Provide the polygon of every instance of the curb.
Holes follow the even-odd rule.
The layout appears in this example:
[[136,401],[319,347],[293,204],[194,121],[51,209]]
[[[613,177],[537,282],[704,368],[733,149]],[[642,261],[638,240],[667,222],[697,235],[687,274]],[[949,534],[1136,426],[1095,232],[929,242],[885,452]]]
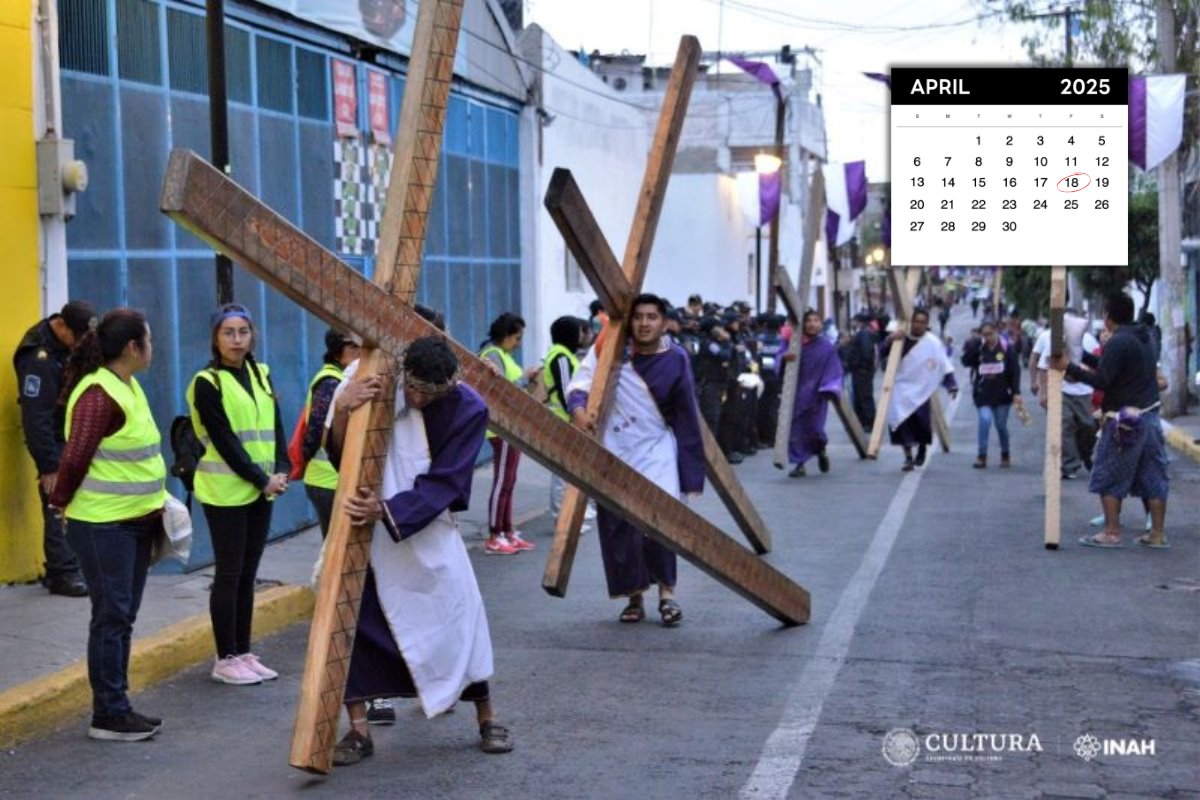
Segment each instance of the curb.
[[1162,425],[1166,442],[1173,448],[1194,460],[1200,462],[1200,445],[1197,445],[1192,436],[1181,429],[1162,419]]
[[[0,693],[0,748],[9,748],[21,742],[50,731],[88,711],[92,701],[85,660],[80,660],[54,673],[20,684]],[[128,675],[131,692],[138,692],[212,656],[211,624],[208,614],[198,614],[170,625],[148,636],[134,640]],[[313,592],[306,586],[279,586],[257,593],[255,601],[255,633],[257,637],[267,636],[295,623],[311,617],[315,600]]]

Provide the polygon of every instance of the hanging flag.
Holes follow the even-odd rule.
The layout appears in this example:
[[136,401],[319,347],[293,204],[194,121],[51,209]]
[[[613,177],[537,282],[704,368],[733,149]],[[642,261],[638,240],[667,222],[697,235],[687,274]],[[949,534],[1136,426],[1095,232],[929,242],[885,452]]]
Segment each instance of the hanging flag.
[[748,60],[740,57],[726,55],[726,59],[761,82],[770,85],[777,98],[781,97],[780,79],[766,62]]
[[864,72],[861,74],[871,79],[884,83],[890,88],[890,76],[885,74],[873,72]]
[[826,186],[826,204],[827,208],[825,229],[827,242],[833,246],[840,246],[852,238],[855,231],[855,221],[865,208],[867,203],[867,185],[865,173],[865,161],[838,163],[831,162],[823,166]]
[[1186,74],[1141,76],[1129,80],[1129,159],[1143,170],[1153,169],[1173,153],[1182,142],[1184,99],[1186,84]]
[[782,168],[770,173],[762,173],[758,174],[759,182],[759,225],[766,225],[777,216],[780,206],[782,179]]

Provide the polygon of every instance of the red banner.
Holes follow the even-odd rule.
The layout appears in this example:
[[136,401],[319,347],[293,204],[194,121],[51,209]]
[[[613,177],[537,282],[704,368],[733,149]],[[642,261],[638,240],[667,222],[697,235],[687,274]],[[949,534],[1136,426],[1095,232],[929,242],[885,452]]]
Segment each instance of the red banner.
[[357,137],[357,101],[355,68],[353,64],[336,59],[331,59],[333,83],[336,135],[340,137]]
[[369,118],[374,141],[381,144],[391,144],[387,76],[381,72],[367,71],[368,85]]

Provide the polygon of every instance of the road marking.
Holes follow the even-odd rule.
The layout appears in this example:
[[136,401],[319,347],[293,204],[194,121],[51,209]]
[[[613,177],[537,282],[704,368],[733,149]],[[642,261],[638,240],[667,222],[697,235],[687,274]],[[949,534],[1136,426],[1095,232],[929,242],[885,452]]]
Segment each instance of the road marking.
[[823,631],[816,650],[788,694],[790,698],[778,725],[767,740],[752,775],[740,791],[740,798],[786,798],[801,766],[809,740],[821,715],[824,702],[831,691],[845,659],[858,622],[880,574],[885,566],[921,480],[937,449],[931,445],[926,468],[905,475],[875,533],[859,567],[843,591]]

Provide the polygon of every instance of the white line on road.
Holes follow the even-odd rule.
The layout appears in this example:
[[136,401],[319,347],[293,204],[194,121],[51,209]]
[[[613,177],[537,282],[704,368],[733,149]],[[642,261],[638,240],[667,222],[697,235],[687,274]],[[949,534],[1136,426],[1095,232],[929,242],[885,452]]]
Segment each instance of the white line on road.
[[[788,694],[790,698],[778,725],[767,740],[754,771],[740,792],[740,798],[785,798],[801,766],[809,740],[821,715],[824,702],[831,691],[848,652],[858,622],[879,576],[884,568],[924,473],[923,469],[907,474],[902,481],[873,537],[860,566],[843,591],[825,626],[815,652]],[[930,457],[936,449],[930,446]]]

